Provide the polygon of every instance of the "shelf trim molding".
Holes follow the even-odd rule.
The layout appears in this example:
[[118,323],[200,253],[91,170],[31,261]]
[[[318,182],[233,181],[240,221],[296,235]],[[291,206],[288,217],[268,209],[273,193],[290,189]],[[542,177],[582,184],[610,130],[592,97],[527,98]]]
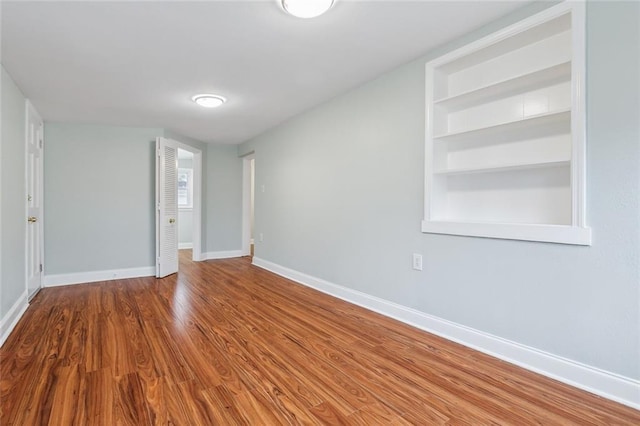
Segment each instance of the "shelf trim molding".
[[422,224],[422,232],[462,236],[531,241],[590,246],[592,242],[591,228],[584,228],[567,225],[525,224],[495,223],[480,223],[448,221],[424,220]]
[[[586,146],[587,142],[586,123],[586,81],[585,77],[586,63],[585,35],[586,29],[585,2],[571,3],[572,19],[572,66],[571,91],[572,101],[571,120],[572,146],[572,184],[573,188],[572,195],[572,223],[579,227],[586,227]],[[565,5],[561,4],[556,7]]]

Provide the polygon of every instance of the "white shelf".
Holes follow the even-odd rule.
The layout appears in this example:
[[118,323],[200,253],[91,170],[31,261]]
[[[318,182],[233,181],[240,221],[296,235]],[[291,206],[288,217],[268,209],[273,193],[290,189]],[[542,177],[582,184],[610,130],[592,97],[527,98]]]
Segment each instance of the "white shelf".
[[484,167],[459,168],[457,169],[442,169],[434,172],[435,175],[459,175],[485,173],[508,172],[513,171],[535,169],[561,167],[567,167],[571,164],[570,160],[561,160],[557,161],[533,162],[528,163],[512,164],[508,164]]
[[434,105],[444,107],[451,111],[467,108],[514,94],[536,89],[540,88],[563,81],[569,81],[571,76],[571,61],[567,61],[553,66],[527,73],[476,89],[434,101]]
[[440,66],[443,71],[450,74],[465,68],[471,68],[480,63],[486,63],[506,54],[532,46],[544,40],[571,29],[572,25],[571,14],[566,13],[558,15],[552,14],[549,9],[537,15],[541,18],[534,23],[530,18],[529,23],[523,24],[526,20],[504,29],[455,51],[443,56],[444,60]]
[[557,111],[529,116],[519,120],[511,121],[485,127],[471,129],[463,131],[447,133],[434,136],[435,139],[452,142],[463,140],[467,140],[471,138],[481,140],[492,137],[493,135],[507,132],[520,131],[528,128],[540,126],[546,126],[563,121],[569,121],[571,118],[571,109],[564,109]]

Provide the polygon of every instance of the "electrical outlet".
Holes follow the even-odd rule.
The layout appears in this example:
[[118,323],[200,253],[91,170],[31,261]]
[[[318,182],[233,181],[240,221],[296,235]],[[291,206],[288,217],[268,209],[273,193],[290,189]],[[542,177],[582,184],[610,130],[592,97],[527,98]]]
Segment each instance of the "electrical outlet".
[[259,236],[259,241],[262,242],[263,242],[264,238],[263,233],[260,233]]
[[421,254],[414,253],[413,256],[413,269],[415,270],[422,271],[423,269],[423,259]]

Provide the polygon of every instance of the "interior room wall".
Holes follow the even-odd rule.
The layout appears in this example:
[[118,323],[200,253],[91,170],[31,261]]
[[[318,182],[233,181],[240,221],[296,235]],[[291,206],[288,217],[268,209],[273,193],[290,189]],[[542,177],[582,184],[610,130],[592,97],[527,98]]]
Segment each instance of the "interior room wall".
[[86,125],[45,122],[45,131],[45,275],[51,275],[146,267],[155,266],[155,137],[163,135],[203,151],[203,252],[241,250],[241,192],[242,170],[236,147],[203,143],[160,128],[144,128]]
[[1,216],[0,265],[0,319],[4,317],[25,292],[26,269],[25,248],[26,216],[25,218],[26,192],[24,183],[25,169],[25,97],[6,71],[2,66],[1,73],[1,89],[0,93],[1,101],[1,136],[2,154],[0,158],[1,187],[0,202]]
[[56,123],[45,122],[44,176],[45,230],[45,274],[49,275],[155,266],[155,138],[163,134],[163,129]]
[[228,145],[208,144],[206,160],[208,170],[206,196],[207,226],[207,252],[212,253],[221,252],[238,251],[242,250],[242,160],[238,156],[236,145]]
[[[478,30],[297,117],[239,146],[239,155],[256,152],[256,187],[265,186],[265,191],[256,191],[256,232],[264,234],[264,242],[256,242],[256,256],[279,265],[446,320],[631,379],[640,380],[640,265],[640,215],[639,100],[640,4],[633,2],[589,2],[587,6],[587,160],[588,224],[593,228],[593,245],[589,247],[420,233],[424,196],[425,62],[516,21],[548,5],[535,5]],[[424,255],[424,271],[412,271],[412,252]]]

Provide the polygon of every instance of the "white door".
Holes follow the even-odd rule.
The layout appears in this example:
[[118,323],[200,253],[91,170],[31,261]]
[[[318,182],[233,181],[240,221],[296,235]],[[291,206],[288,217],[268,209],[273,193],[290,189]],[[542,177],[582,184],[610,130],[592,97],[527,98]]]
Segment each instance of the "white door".
[[156,277],[165,277],[178,271],[178,233],[177,178],[178,166],[177,145],[170,140],[160,137],[156,138],[156,257],[157,261],[156,272]]
[[42,220],[43,200],[43,165],[42,161],[43,141],[43,121],[31,103],[27,101],[26,106],[26,144],[27,162],[26,167],[27,203],[27,235],[26,247],[27,273],[27,289],[30,300],[41,289],[43,270],[43,224]]

